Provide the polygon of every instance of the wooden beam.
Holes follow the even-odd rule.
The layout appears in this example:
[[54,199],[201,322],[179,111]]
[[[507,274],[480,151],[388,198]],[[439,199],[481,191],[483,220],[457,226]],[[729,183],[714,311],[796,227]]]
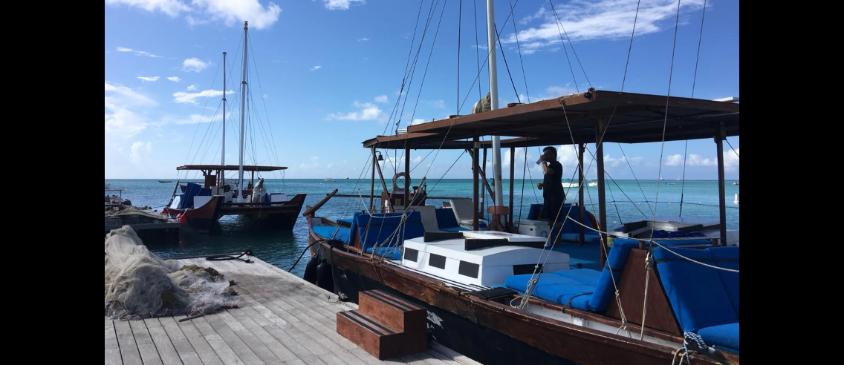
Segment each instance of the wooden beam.
[[495,201],[494,194],[490,188],[489,190],[487,176],[485,172],[487,163],[487,154],[488,148],[483,148],[482,159],[482,165],[479,167],[480,171],[481,177],[484,183],[483,186],[488,189],[482,192],[481,197],[480,212],[485,212],[486,204],[486,194],[488,191],[493,202],[493,206]]
[[[606,211],[605,182],[604,176],[605,174],[604,165],[603,141],[599,140],[604,127],[604,120],[598,119],[596,127],[596,141],[597,139],[596,148],[598,191],[600,223],[598,226],[600,231],[607,232]],[[602,267],[606,260],[605,249],[607,241],[607,236],[605,233],[601,233],[600,252],[600,263]]]
[[515,171],[514,167],[515,163],[515,147],[510,147],[510,169],[509,192],[509,205],[508,220],[507,224],[508,230],[512,232],[514,228],[513,214],[514,208],[514,181]]
[[479,230],[478,211],[479,196],[478,181],[478,177],[479,173],[478,168],[478,136],[473,138],[474,145],[472,149],[473,175],[473,230],[475,231]]
[[405,209],[409,208],[410,202],[410,149],[406,147],[404,152],[405,156],[405,166],[404,173],[405,171],[404,193],[404,198],[403,198]]
[[[581,223],[585,223],[584,188],[585,190],[584,167],[583,163],[584,159],[585,144],[582,143],[578,145],[578,168],[579,182],[578,201],[580,217]],[[579,225],[579,241],[581,244],[585,242],[585,228]]]
[[[386,194],[388,198],[388,202],[390,199],[390,193],[388,189],[387,188],[383,175],[380,165],[376,159],[375,167],[380,179],[381,184],[383,191],[382,195]],[[383,200],[382,205],[381,209],[383,213],[384,211]]]
[[719,134],[715,137],[715,141],[717,148],[718,176],[719,202],[720,240],[721,240],[720,245],[726,245],[727,236],[726,231],[726,219],[725,184],[724,163],[723,148],[724,132],[722,127],[718,132]]
[[375,174],[376,166],[378,163],[375,151],[375,147],[371,147],[372,166],[371,169],[371,184],[370,201],[369,208],[370,212],[375,213],[374,206],[374,200],[375,178]]

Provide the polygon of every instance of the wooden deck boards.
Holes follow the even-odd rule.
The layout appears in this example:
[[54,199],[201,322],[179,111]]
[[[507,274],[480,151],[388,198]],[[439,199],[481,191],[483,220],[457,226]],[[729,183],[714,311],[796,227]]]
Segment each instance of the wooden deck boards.
[[441,345],[433,342],[426,352],[381,362],[336,333],[336,312],[358,308],[356,304],[342,302],[333,294],[306,282],[302,279],[253,257],[253,264],[237,261],[209,261],[202,259],[190,259],[178,260],[179,264],[194,264],[215,269],[236,282],[235,289],[239,295],[239,307],[181,322],[184,316],[155,318],[128,321],[105,319],[105,364],[219,365],[238,364],[340,364],[359,365],[384,363],[391,364],[403,363],[424,365],[475,364],[478,363]]

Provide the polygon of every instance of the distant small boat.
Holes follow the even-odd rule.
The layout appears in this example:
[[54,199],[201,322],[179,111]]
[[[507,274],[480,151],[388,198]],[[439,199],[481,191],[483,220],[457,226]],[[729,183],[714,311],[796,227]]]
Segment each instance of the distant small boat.
[[159,183],[172,183],[172,181],[170,180],[158,180]]
[[734,185],[738,186],[739,185],[739,181],[737,180],[733,182],[733,186]]

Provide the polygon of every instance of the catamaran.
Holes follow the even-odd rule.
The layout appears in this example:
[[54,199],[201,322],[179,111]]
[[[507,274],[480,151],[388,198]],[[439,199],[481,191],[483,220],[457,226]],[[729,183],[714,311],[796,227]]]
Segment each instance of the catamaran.
[[[362,142],[370,150],[372,170],[369,201],[367,208],[337,219],[318,216],[318,209],[336,194],[336,190],[305,211],[308,222],[311,256],[304,278],[353,301],[361,290],[384,289],[426,308],[433,338],[483,363],[667,364],[680,358],[703,364],[739,363],[739,248],[736,233],[727,231],[723,149],[725,137],[739,135],[739,104],[732,102],[594,89],[531,103],[514,103],[499,110],[495,68],[495,31],[492,0],[487,1],[490,109],[412,125],[394,135],[380,135]],[[604,153],[605,143],[648,143],[712,138],[718,153],[719,223],[706,225],[658,220],[654,215],[614,228],[608,227]],[[551,219],[517,219],[514,213],[514,172],[516,148],[569,144],[578,148],[577,204],[564,204]],[[411,190],[410,176],[411,150],[464,149],[472,159],[473,191],[472,199],[451,199],[447,207],[425,206],[427,176],[423,176]],[[404,188],[388,189],[379,162],[383,149],[404,151]],[[584,208],[584,156],[588,144],[594,144],[592,158],[597,167],[598,217]],[[501,171],[500,148],[509,148],[510,166],[509,202],[505,207]],[[492,149],[494,186],[489,187],[480,164],[479,150]],[[494,203],[484,213],[480,208],[480,195],[489,193]],[[381,186],[381,202],[376,202],[375,186]]]
[[[244,165],[245,114],[246,110],[248,78],[247,69],[248,22],[244,22],[243,55],[241,90],[240,115],[239,161],[237,165],[226,165],[225,159],[226,67],[226,52],[223,52],[223,90],[222,103],[223,119],[222,148],[220,164],[193,164],[176,167],[180,171],[200,171],[204,177],[203,185],[191,182],[181,185],[177,182],[182,194],[176,194],[176,188],[164,213],[178,218],[181,223],[204,227],[214,223],[222,216],[237,215],[254,222],[277,229],[292,230],[307,194],[296,194],[291,198],[285,193],[268,193],[264,187],[265,180],[261,177],[255,182],[255,173],[287,170],[282,166]],[[226,183],[225,171],[238,171],[238,177],[233,184]],[[252,173],[248,185],[244,186],[244,172]]]

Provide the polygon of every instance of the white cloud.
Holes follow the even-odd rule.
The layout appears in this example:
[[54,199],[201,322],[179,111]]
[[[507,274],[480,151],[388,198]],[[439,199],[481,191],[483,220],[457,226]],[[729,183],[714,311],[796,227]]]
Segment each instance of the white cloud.
[[167,76],[167,80],[174,82],[179,82],[181,79],[177,76],[169,76],[168,78]]
[[133,163],[138,164],[147,158],[151,153],[152,147],[150,142],[146,142],[136,141],[131,145],[130,152],[130,157]]
[[734,153],[731,148],[726,148],[724,152],[724,160],[725,170],[731,170],[739,168],[739,155],[740,153],[739,148],[736,148]]
[[370,40],[370,39],[366,37],[362,37],[357,39],[358,42],[365,42]]
[[153,82],[157,81],[160,77],[158,76],[138,76],[137,79],[148,82]]
[[119,52],[124,53],[131,53],[138,56],[142,56],[154,58],[160,58],[160,56],[145,51],[130,49],[132,48],[122,47],[118,47],[115,49]]
[[209,115],[191,114],[190,116],[184,119],[179,119],[174,121],[175,124],[192,124],[209,123],[221,120],[221,117],[217,115]]
[[106,0],[107,5],[124,5],[139,8],[149,12],[161,12],[171,17],[175,17],[181,14],[186,14],[185,19],[192,25],[209,23],[213,21],[219,21],[228,26],[240,25],[243,20],[249,20],[251,27],[259,29],[265,28],[275,23],[282,10],[275,2],[268,2],[266,6],[262,5],[259,0],[126,0]]
[[180,0],[106,0],[106,4],[112,5],[117,4],[140,8],[149,12],[159,11],[173,17],[183,12],[189,11],[191,8]]
[[411,121],[410,125],[414,125],[423,123],[427,122],[427,120],[419,118],[416,118]]
[[[218,97],[223,95],[222,90],[208,89],[198,92],[179,92],[173,93],[174,102],[179,103],[187,103],[196,104],[197,98],[210,97]],[[229,94],[233,93],[232,89],[227,91],[228,95]]]
[[[380,121],[386,121],[387,116],[379,106],[372,102],[362,102],[354,101],[353,106],[358,109],[357,111],[344,113],[332,113],[328,115],[327,119],[332,120],[367,121],[375,120]],[[372,99],[376,102],[383,103],[387,101],[386,95],[379,95]]]
[[[689,154],[686,159],[686,167],[709,166],[717,166],[717,158],[704,157],[700,155],[696,154]],[[673,154],[666,157],[664,164],[666,166],[683,166],[683,155],[679,154]]]
[[316,71],[322,68],[322,66],[320,65],[317,65],[313,66],[308,70],[312,71]]
[[348,10],[353,3],[365,4],[365,0],[323,0],[325,8],[329,10]]
[[197,58],[193,57],[184,60],[182,67],[184,71],[189,72],[199,72],[203,70],[208,67],[208,63],[205,62]]
[[328,119],[333,120],[366,121],[377,120],[382,120],[386,117],[384,112],[376,104],[369,102],[361,103],[357,101],[353,103],[354,107],[358,109],[357,111],[344,113],[331,113],[328,117]]
[[150,98],[125,86],[118,85],[105,82],[105,96],[104,100],[105,108],[105,129],[107,140],[115,138],[122,140],[126,140],[146,129],[149,124],[142,112],[158,105],[156,102]]
[[189,85],[186,89],[188,91],[193,91],[197,90],[197,86],[194,84]]
[[[636,11],[637,0],[605,0],[589,1],[577,0],[564,4],[555,5],[556,13],[565,32],[572,41],[579,41],[597,39],[616,39],[630,36]],[[501,41],[506,44],[515,43],[517,36],[524,53],[531,54],[543,48],[560,44],[561,29],[553,12],[543,6],[537,13],[522,20],[528,23],[541,18],[541,23],[521,30],[518,35],[511,33]],[[652,0],[641,2],[636,27],[636,36],[657,32],[672,27],[674,22],[669,22],[676,13],[676,0]],[[690,11],[701,7],[704,0],[688,0],[681,3],[681,10]]]

